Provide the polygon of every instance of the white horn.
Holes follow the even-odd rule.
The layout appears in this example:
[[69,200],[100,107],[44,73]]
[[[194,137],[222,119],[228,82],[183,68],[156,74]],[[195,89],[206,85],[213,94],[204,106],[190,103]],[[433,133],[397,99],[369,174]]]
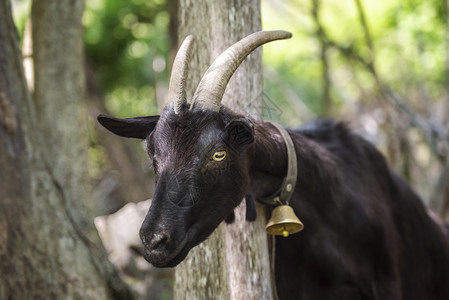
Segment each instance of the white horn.
[[167,98],[167,105],[173,103],[173,107],[175,114],[178,114],[183,104],[187,103],[186,96],[185,88],[185,84],[187,76],[188,68],[188,63],[189,63],[192,50],[193,42],[193,37],[194,36],[190,35],[185,38],[176,55],[173,65],[170,80]]
[[198,106],[215,111],[219,111],[222,98],[229,80],[237,68],[252,51],[263,44],[276,40],[291,38],[291,33],[284,31],[261,31],[252,34],[242,39],[230,47],[224,52],[216,58],[212,65],[208,69],[201,80],[194,94],[192,102],[192,106]]

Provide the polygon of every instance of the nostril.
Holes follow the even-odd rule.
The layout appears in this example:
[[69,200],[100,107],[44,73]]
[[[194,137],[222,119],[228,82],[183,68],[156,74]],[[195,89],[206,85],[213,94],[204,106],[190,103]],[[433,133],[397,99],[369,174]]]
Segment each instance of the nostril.
[[147,246],[150,250],[156,250],[160,247],[167,243],[169,239],[168,235],[163,233],[155,233]]

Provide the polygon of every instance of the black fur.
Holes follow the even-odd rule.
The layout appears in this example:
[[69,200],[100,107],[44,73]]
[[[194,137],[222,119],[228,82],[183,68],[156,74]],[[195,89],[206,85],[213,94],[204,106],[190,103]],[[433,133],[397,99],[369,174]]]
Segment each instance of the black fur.
[[[443,233],[428,215],[420,199],[403,180],[390,170],[381,154],[369,143],[349,130],[346,125],[328,120],[318,120],[297,130],[288,130],[295,144],[298,163],[298,181],[290,204],[305,226],[303,231],[285,238],[276,238],[275,274],[279,299],[417,299],[449,299],[449,244]],[[287,170],[286,149],[279,133],[271,124],[256,121],[233,112],[223,107],[219,113],[196,108],[189,110],[185,106],[178,116],[168,107],[164,110],[155,128],[149,133],[148,119],[144,119],[138,126],[128,120],[124,121],[125,132],[117,131],[116,119],[111,129],[106,121],[101,124],[118,134],[147,139],[148,151],[156,170],[157,185],[152,204],[140,232],[144,246],[144,257],[157,267],[172,267],[182,261],[190,249],[207,238],[222,221],[232,222],[234,209],[246,194],[247,220],[256,219],[254,199],[269,196],[279,188]],[[212,160],[214,151],[227,151],[227,158],[219,162]],[[135,133],[129,127],[130,123],[137,126]]]
[[245,198],[246,204],[246,220],[249,221],[255,221],[257,216],[256,205],[255,207],[254,196],[253,198],[252,194],[247,194]]

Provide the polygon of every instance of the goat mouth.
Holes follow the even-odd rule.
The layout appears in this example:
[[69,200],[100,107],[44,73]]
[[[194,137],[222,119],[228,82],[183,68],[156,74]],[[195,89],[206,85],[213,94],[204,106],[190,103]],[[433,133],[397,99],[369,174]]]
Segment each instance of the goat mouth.
[[160,253],[154,254],[147,252],[144,246],[144,250],[143,255],[146,260],[154,266],[158,268],[167,268],[174,267],[184,260],[191,248],[188,244],[189,239],[187,234],[182,241],[178,247],[173,252],[168,255],[164,255],[164,253]]

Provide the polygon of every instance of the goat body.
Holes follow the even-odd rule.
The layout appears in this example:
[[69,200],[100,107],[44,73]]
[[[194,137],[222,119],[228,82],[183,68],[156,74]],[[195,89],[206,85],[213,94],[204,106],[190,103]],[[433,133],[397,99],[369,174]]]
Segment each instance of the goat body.
[[[348,130],[344,124],[326,120],[317,120],[301,129],[289,131],[295,144],[298,162],[298,178],[296,190],[290,204],[305,226],[305,230],[288,238],[276,237],[275,265],[277,290],[281,299],[449,299],[449,248],[447,240],[438,227],[429,217],[420,199],[405,182],[389,169],[382,155],[368,142]],[[253,183],[250,188],[256,199],[276,190],[286,172],[286,151],[275,128],[266,123],[260,123],[256,126],[255,141],[251,156],[255,162],[249,171]],[[260,165],[257,161],[267,162]],[[267,142],[271,139],[276,142]]]
[[[420,199],[405,182],[389,169],[383,157],[370,143],[350,132],[344,124],[326,120],[318,120],[297,130],[288,130],[294,143],[298,162],[298,176],[296,188],[290,204],[305,226],[303,232],[286,237],[276,237],[275,275],[278,294],[283,299],[449,299],[449,243],[437,225],[428,215]],[[145,258],[158,267],[174,266],[183,260],[191,248],[203,241],[223,220],[229,217],[244,195],[249,199],[265,198],[278,190],[287,171],[287,152],[281,135],[273,125],[247,118],[222,107],[219,113],[200,109],[183,111],[177,116],[165,109],[162,116],[121,120],[109,118],[100,122],[117,134],[134,137],[142,127],[151,134],[140,134],[148,141],[148,151],[153,160],[158,180],[153,202],[141,230],[141,236],[147,248]],[[228,151],[228,163],[217,165],[208,158],[216,149]],[[229,131],[230,124],[237,123],[244,128]]]
[[[376,299],[380,300],[449,299],[449,242],[427,213],[420,199],[407,184],[389,169],[382,155],[368,142],[348,130],[344,124],[326,120],[318,120],[297,130],[288,130],[294,144],[297,157],[298,173],[296,187],[290,204],[305,226],[303,232],[286,237],[276,237],[275,274],[277,289],[280,299]],[[192,248],[206,239],[223,220],[233,221],[233,211],[246,195],[248,221],[255,218],[254,200],[268,197],[278,190],[287,172],[287,152],[281,135],[272,124],[260,122],[234,112],[219,104],[227,82],[246,55],[258,46],[269,41],[291,37],[289,33],[277,31],[254,33],[233,45],[216,59],[201,81],[190,104],[186,100],[184,86],[187,72],[186,68],[193,38],[187,37],[176,57],[168,95],[173,99],[165,107],[161,115],[123,119],[99,116],[99,123],[119,136],[145,139],[156,174],[156,188],[151,206],[140,230],[140,236],[144,246],[144,257],[156,267],[173,267],[180,263]]]

